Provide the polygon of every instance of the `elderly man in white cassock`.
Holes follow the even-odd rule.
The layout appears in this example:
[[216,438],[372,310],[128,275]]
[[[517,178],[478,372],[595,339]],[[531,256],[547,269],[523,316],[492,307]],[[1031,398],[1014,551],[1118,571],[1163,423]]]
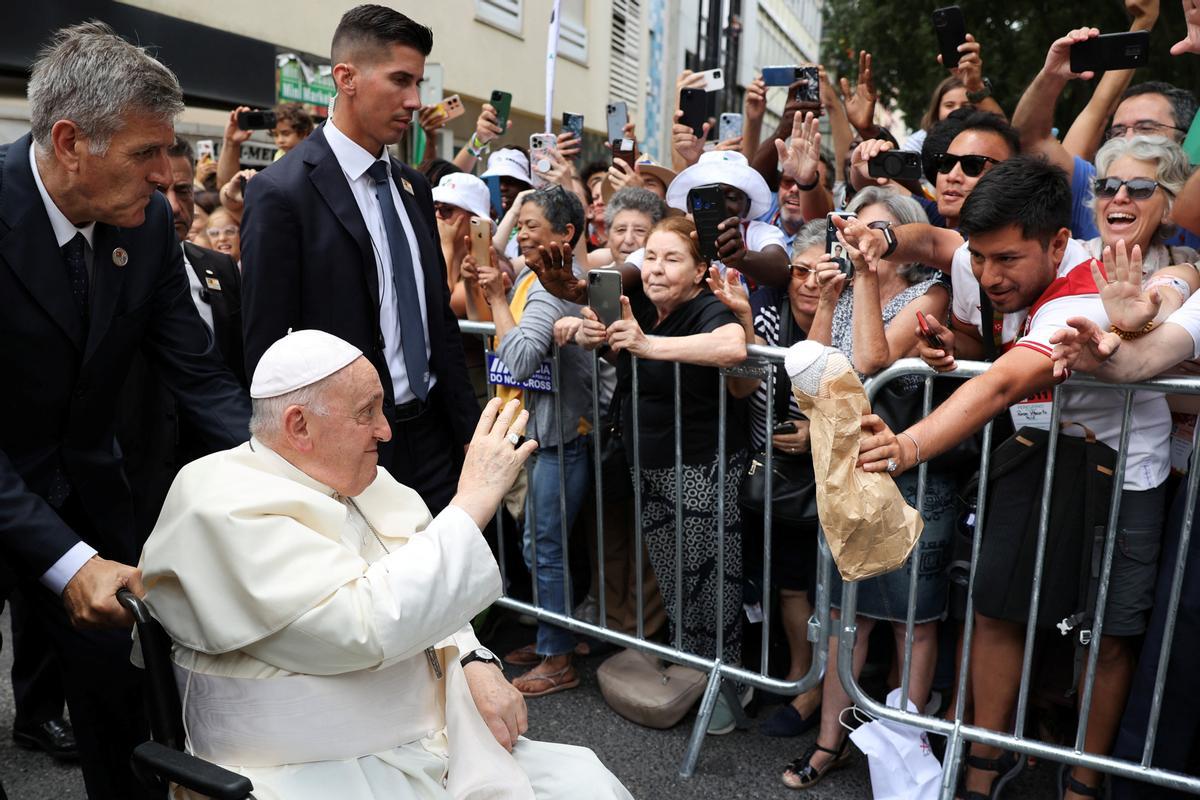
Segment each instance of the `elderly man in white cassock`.
[[267,349],[253,374],[251,440],[245,445],[200,459],[179,472],[141,558],[147,602],[174,641],[173,656],[191,751],[251,779],[258,800],[481,798],[629,798],[629,794],[589,749],[521,739],[528,723],[523,698],[504,678],[498,662],[476,639],[469,620],[502,594],[498,567],[481,533],[536,443],[520,441],[527,415],[494,399],[484,411],[466,456],[456,497],[435,519],[417,494],[377,467],[377,445],[390,437],[378,373],[358,349],[329,334],[308,329],[290,334]]

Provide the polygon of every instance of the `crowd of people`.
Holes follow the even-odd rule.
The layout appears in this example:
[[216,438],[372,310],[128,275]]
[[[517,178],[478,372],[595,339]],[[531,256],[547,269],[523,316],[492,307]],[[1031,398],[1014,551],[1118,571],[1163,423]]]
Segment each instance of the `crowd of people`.
[[[818,342],[841,352],[863,380],[912,355],[948,374],[963,360],[992,362],[977,378],[938,382],[928,416],[920,377],[890,382],[863,423],[860,468],[890,474],[925,524],[908,567],[858,583],[853,674],[875,661],[918,709],[1002,732],[1014,729],[1042,504],[1052,508],[1037,626],[1034,712],[1054,721],[1083,694],[1087,641],[1101,634],[1084,750],[1140,762],[1159,670],[1167,677],[1153,765],[1194,774],[1199,762],[1200,554],[1179,555],[1196,403],[1187,396],[1135,391],[1128,405],[1121,391],[1057,384],[1074,369],[1117,383],[1198,371],[1200,342],[1200,173],[1181,144],[1196,124],[1197,98],[1163,81],[1132,84],[1133,70],[1109,70],[1061,141],[1052,127],[1057,99],[1071,80],[1070,47],[1100,35],[1093,27],[1063,33],[1017,102],[991,95],[984,43],[968,34],[918,129],[902,141],[879,124],[870,53],[860,53],[856,78],[792,84],[776,129],[764,131],[769,88],[760,76],[745,91],[742,134],[722,142],[675,114],[669,154],[584,163],[583,140],[568,130],[537,152],[509,138],[496,108],[485,102],[467,144],[441,159],[431,136],[449,120],[417,94],[434,33],[391,9],[363,5],[345,14],[331,43],[337,95],[324,122],[295,103],[274,108],[276,161],[259,172],[239,164],[244,106],[231,110],[220,153],[197,154],[172,128],[183,98],[168,69],[95,22],[60,31],[35,64],[29,86],[32,134],[1,149],[0,213],[17,245],[0,249],[6,368],[15,378],[0,439],[0,526],[13,619],[18,742],[82,761],[90,797],[140,797],[127,752],[145,737],[119,586],[142,593],[171,635],[195,751],[289,797],[319,796],[324,784],[367,798],[420,786],[419,797],[470,791],[483,763],[504,797],[628,796],[587,750],[526,741],[526,700],[580,686],[577,662],[606,646],[543,618],[528,643],[501,655],[517,672],[509,683],[468,622],[503,592],[614,630],[677,642],[688,652],[798,680],[828,648],[824,679],[762,717],[759,735],[815,738],[780,775],[787,788],[805,790],[851,760],[836,634],[810,643],[820,525],[815,507],[786,508],[749,490],[770,449],[782,483],[812,481],[812,442],[783,365],[725,373],[747,361],[747,346]],[[351,728],[369,705],[344,675],[409,699],[391,709],[422,724],[307,740],[274,719],[230,733],[215,726],[246,678],[315,677],[313,710]],[[976,742],[965,747],[960,797],[996,798],[1027,760]],[[992,421],[993,464],[971,605],[957,586],[970,559],[981,428]],[[780,663],[757,664],[751,613],[767,590],[780,613],[770,646]],[[1169,664],[1158,663],[1177,558],[1188,560]],[[1061,797],[1102,797],[1104,775],[1079,766],[1060,770]],[[731,733],[752,690],[719,694],[707,733]],[[1200,7],[1183,0],[1188,32],[1169,57],[1188,70],[1200,55]],[[896,153],[919,153],[920,175],[893,181],[872,168]],[[406,165],[389,150],[418,126],[427,133],[422,163]],[[1133,32],[1155,27],[1158,2],[1127,2]],[[716,229],[692,212],[710,188],[721,198]],[[1074,720],[1042,726],[1051,741],[1074,743]],[[1112,797],[1149,797],[1146,785],[1112,779]],[[1059,455],[1047,499],[1041,481],[1050,441]],[[460,319],[493,323],[489,337],[460,333]],[[1102,535],[1115,496],[1120,512],[1110,548]],[[518,531],[516,553],[503,549],[495,527]],[[704,76],[685,69],[676,89],[703,87]],[[838,618],[843,587],[835,571],[830,596]],[[962,644],[968,607],[975,634],[968,654]],[[35,224],[13,214],[19,203],[39,210]],[[775,520],[765,553],[765,502]],[[1056,393],[1062,431],[1050,429]]]

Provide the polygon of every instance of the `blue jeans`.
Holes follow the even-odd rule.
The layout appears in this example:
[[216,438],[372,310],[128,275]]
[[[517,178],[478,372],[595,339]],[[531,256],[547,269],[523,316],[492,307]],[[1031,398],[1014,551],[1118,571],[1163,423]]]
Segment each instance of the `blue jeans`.
[[[563,524],[559,499],[559,447],[547,447],[538,450],[531,459],[530,482],[526,506],[523,552],[526,565],[532,570],[531,543],[536,541],[537,570],[536,579],[539,606],[549,611],[566,614],[570,600],[564,591]],[[591,479],[591,464],[587,436],[581,436],[562,446],[562,462],[566,503],[565,532],[569,534],[588,490]],[[571,632],[542,621],[538,626],[536,653],[543,656],[560,655],[574,651],[575,637]]]

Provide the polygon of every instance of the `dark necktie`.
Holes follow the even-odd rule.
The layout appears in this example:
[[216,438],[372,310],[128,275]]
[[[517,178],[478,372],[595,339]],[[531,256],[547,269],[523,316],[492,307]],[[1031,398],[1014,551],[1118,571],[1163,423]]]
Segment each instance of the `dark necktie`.
[[392,271],[392,280],[397,300],[402,348],[409,385],[417,398],[424,401],[428,393],[426,378],[428,363],[424,330],[410,246],[391,194],[387,164],[377,159],[367,171],[372,180],[381,211],[388,241]]
[[86,241],[83,233],[77,233],[62,249],[67,269],[67,273],[71,286],[74,302],[86,329],[88,324],[89,298],[89,282],[85,258],[85,249]]

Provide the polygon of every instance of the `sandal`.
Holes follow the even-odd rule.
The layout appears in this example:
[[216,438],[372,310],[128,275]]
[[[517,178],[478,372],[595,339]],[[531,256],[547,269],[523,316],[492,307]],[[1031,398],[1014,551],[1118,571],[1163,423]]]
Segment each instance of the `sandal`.
[[964,790],[960,796],[960,800],[995,800],[1000,797],[1001,790],[1022,771],[1024,764],[1024,759],[1009,751],[1004,751],[999,757],[992,759],[967,754],[965,760],[967,766],[979,770],[998,773],[987,793],[969,790]]
[[[826,748],[814,742],[805,753],[790,763],[781,777],[783,784],[791,789],[806,789],[816,784],[830,772],[847,765],[851,756],[849,749],[850,742],[848,734],[842,741],[837,750]],[[814,768],[811,762],[818,750],[834,757],[821,769]]]
[[512,685],[526,697],[539,697],[571,689],[579,686],[580,681],[573,665],[569,664],[562,669],[552,673],[532,674],[532,671],[513,680]]
[[1071,773],[1070,767],[1066,764],[1061,764],[1059,770],[1059,798],[1062,800],[1068,790],[1080,796],[1091,798],[1101,798],[1101,786],[1089,786],[1076,779]]
[[507,663],[514,666],[535,666],[541,662],[542,657],[536,653],[536,643],[530,643],[530,644],[517,648],[504,655],[503,660]]

